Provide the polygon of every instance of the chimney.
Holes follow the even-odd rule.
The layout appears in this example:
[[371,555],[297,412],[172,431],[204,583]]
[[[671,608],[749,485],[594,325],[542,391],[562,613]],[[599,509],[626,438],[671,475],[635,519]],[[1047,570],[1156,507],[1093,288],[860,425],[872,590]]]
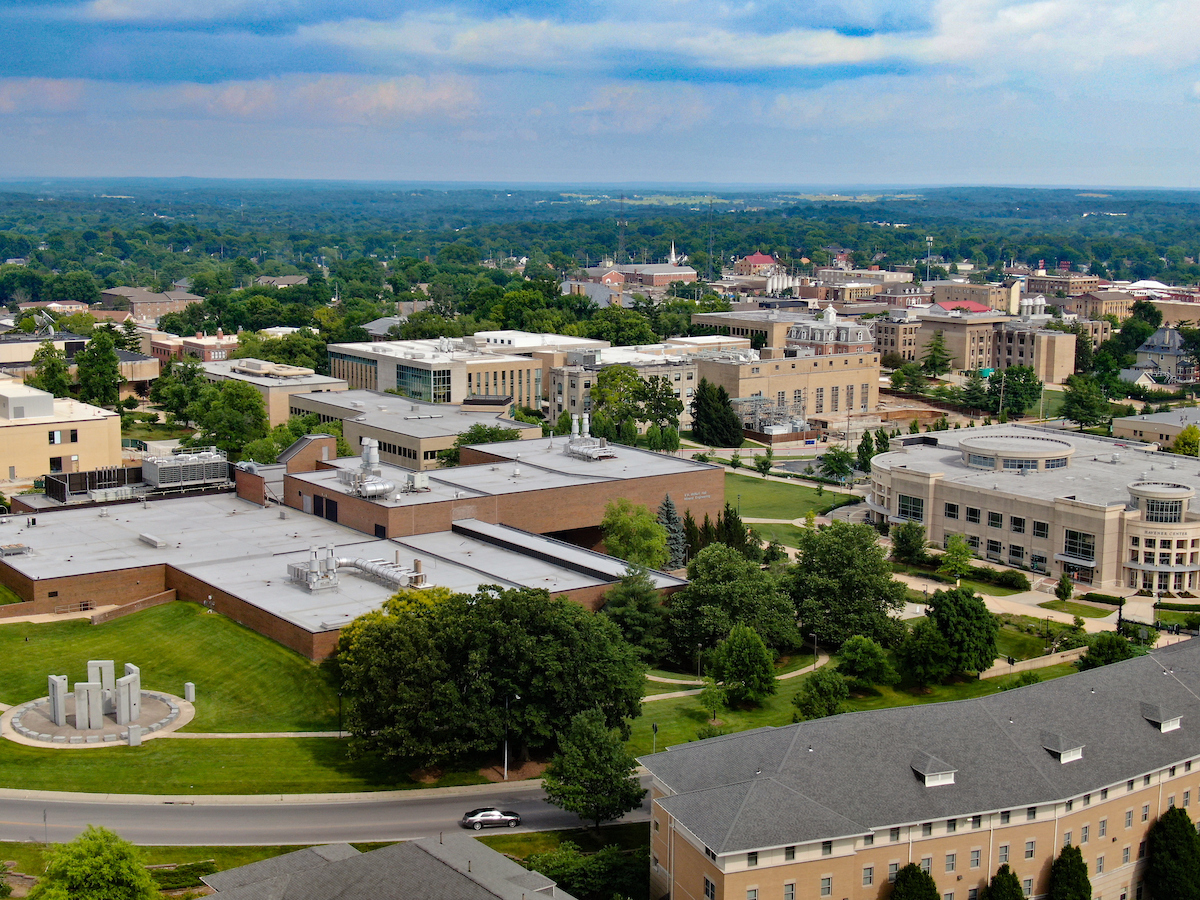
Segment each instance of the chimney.
[[202,339],[203,335],[201,331],[197,331],[195,334],[195,338],[198,340]]
[[218,328],[217,335],[218,340],[221,340],[223,337],[223,330],[220,328]]
[[419,558],[414,558],[413,567],[414,572],[418,574],[422,573],[423,569],[423,561]]

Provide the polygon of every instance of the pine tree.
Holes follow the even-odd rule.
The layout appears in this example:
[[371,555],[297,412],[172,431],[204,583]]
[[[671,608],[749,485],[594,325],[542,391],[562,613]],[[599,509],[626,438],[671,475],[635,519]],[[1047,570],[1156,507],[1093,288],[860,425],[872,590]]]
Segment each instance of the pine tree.
[[1151,899],[1170,898],[1174,900],[1198,900],[1200,896],[1200,839],[1187,811],[1179,807],[1170,807],[1152,826],[1147,837],[1147,856],[1145,879]]
[[889,451],[890,441],[890,437],[882,427],[875,434],[875,439],[876,453],[883,453]]
[[898,871],[890,896],[890,900],[941,900],[935,880],[916,863],[909,863]]
[[616,623],[629,643],[639,650],[646,659],[653,662],[664,657],[670,648],[664,636],[666,616],[659,593],[646,568],[631,564],[622,578],[605,596],[605,604],[602,608],[603,613]]
[[871,469],[871,459],[875,452],[875,442],[869,430],[864,432],[857,451],[857,466],[859,470],[865,473],[870,473]]
[[668,569],[678,569],[684,567],[689,556],[688,538],[685,529],[685,523],[680,518],[672,498],[667,494],[658,510],[658,521],[667,529]]
[[99,406],[115,406],[119,399],[119,387],[123,380],[119,367],[119,359],[116,353],[112,337],[105,332],[97,331],[93,336],[87,347],[76,356],[81,401]]
[[1052,863],[1050,874],[1049,900],[1089,900],[1093,897],[1087,866],[1078,847],[1071,845],[1063,846],[1058,858]]
[[937,377],[950,371],[952,359],[945,345],[945,339],[943,331],[937,330],[928,344],[922,359],[922,369],[926,374]]
[[983,893],[984,900],[1024,900],[1024,893],[1019,879],[1007,863],[1000,866]]
[[968,375],[962,391],[962,404],[970,409],[986,411],[993,409],[992,401],[988,394],[986,384],[978,371],[973,369]]
[[690,508],[685,513],[683,521],[683,527],[687,545],[687,559],[693,559],[702,547],[700,529],[691,513]]

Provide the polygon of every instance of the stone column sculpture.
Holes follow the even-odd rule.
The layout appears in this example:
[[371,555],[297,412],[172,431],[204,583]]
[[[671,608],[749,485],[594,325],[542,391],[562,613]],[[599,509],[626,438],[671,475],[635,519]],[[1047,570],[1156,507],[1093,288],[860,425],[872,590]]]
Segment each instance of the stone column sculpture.
[[137,722],[140,718],[140,700],[141,690],[140,667],[126,662],[124,666],[125,677],[134,679],[129,688],[129,722]]
[[56,726],[62,727],[66,725],[66,697],[68,690],[68,680],[66,675],[50,675],[48,679],[48,689],[50,708],[50,717]]
[[79,730],[93,730],[104,727],[102,683],[98,682],[77,682],[75,686],[76,708],[76,718],[75,727]]
[[127,675],[117,680],[115,694],[116,720],[119,725],[127,725],[137,720],[131,715],[132,707],[132,695],[139,681],[138,675]]

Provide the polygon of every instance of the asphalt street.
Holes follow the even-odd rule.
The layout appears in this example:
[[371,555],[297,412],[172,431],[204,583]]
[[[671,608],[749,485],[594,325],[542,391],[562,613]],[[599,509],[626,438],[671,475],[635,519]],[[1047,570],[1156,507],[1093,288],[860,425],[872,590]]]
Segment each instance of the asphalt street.
[[[90,824],[104,826],[139,845],[280,845],[401,840],[433,835],[441,831],[457,830],[462,813],[475,807],[492,806],[514,810],[522,816],[522,826],[504,832],[536,831],[579,827],[578,817],[547,804],[540,785],[516,786],[486,793],[446,791],[414,794],[393,793],[374,798],[339,801],[285,802],[238,798],[187,799],[123,798],[117,801],[28,797],[0,797],[0,841],[68,841]],[[625,817],[625,822],[649,820],[649,801]]]

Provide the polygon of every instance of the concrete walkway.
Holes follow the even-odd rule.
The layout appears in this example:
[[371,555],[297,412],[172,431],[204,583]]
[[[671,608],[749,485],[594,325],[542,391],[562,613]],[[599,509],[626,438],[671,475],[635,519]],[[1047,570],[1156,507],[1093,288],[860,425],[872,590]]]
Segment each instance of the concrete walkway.
[[341,738],[345,732],[327,731],[321,732],[262,732],[230,733],[196,733],[174,732],[161,735],[162,738],[179,739],[262,739],[285,738]]
[[[831,657],[826,653],[821,652],[818,656],[814,664],[777,676],[776,681],[783,681],[795,678],[812,672],[830,662]],[[650,695],[642,698],[642,704],[657,701],[699,695],[702,689],[690,689]],[[689,681],[680,681],[647,675],[646,677],[650,680],[662,683],[685,684],[695,684],[703,682]]]
[[90,610],[59,614],[35,614],[5,618],[0,618],[0,625],[16,623],[30,623],[41,624],[80,619],[90,619],[97,614],[117,609],[119,605],[111,604],[96,607]]

